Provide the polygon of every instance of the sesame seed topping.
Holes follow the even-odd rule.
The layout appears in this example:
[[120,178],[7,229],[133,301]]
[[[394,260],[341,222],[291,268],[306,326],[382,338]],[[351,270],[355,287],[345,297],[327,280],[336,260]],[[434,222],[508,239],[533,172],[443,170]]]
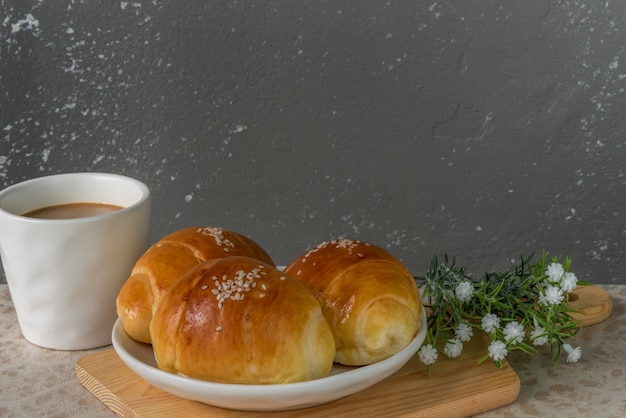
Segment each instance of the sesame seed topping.
[[286,276],[282,276],[281,275],[280,280],[286,280],[287,279]]
[[[338,249],[345,248],[347,251],[348,255],[353,255],[353,250],[362,243],[358,240],[342,239],[337,240],[325,241],[309,251],[305,254],[301,261],[304,263],[307,257],[320,250],[328,247],[333,246]],[[366,243],[365,245],[370,245]]]
[[201,288],[202,290],[206,290],[208,287],[209,286],[205,284],[201,286]]
[[260,295],[259,293],[259,298],[264,298],[265,297],[265,293],[261,293]]
[[217,332],[219,332],[223,330],[223,327],[221,326],[217,326],[216,329]]
[[215,287],[212,292],[218,302],[218,308],[222,309],[224,302],[229,299],[235,301],[242,301],[246,295],[243,294],[250,291],[256,287],[256,279],[261,277],[260,274],[261,270],[259,267],[247,272],[242,270],[239,270],[235,273],[233,278],[229,278],[225,273],[220,281],[216,275],[211,278],[215,281]]
[[348,252],[349,255],[352,255],[353,251],[354,248],[358,246],[359,242],[347,239],[343,239],[336,241],[336,248],[346,248]]
[[224,229],[220,227],[202,227],[197,229],[198,233],[204,236],[209,236],[214,238],[217,245],[221,247],[224,247],[223,250],[228,253],[230,249],[226,247],[234,248],[235,247],[234,243],[228,239],[223,235]]

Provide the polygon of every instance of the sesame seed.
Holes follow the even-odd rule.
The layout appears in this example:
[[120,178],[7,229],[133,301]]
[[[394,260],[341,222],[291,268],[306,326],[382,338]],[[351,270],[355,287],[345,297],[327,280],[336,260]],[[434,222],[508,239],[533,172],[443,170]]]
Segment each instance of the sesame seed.
[[[308,257],[314,253],[326,247],[330,243],[326,242],[323,242],[316,247],[310,250],[306,253],[304,257]],[[306,259],[301,260],[304,262],[305,260]]]
[[234,301],[242,301],[245,297],[244,293],[249,292],[252,288],[256,287],[256,279],[260,277],[260,268],[256,268],[249,271],[240,270],[235,273],[233,278],[229,278],[227,275],[223,275],[221,282],[217,277],[214,277],[215,283],[215,289],[212,290],[212,294],[215,296],[218,303],[218,308],[222,309],[224,302],[228,299]]
[[359,242],[360,241],[356,241],[347,239],[342,239],[333,243],[336,244],[336,248],[346,248],[348,252],[348,255],[352,255],[353,251],[354,248],[358,246]]
[[201,288],[202,290],[206,290],[208,287],[209,286],[205,284],[201,286]]
[[221,326],[217,326],[216,329],[217,332],[219,332],[223,330],[223,327]]
[[265,293],[261,293],[260,295],[259,293],[259,298],[264,298],[266,294]]
[[[318,251],[326,248],[330,246],[333,246],[338,249],[340,248],[344,248],[348,251],[348,255],[352,255],[354,250],[361,242],[356,240],[344,239],[325,241],[321,243],[314,248],[308,251],[301,260],[301,262],[305,262],[307,257]],[[369,245],[368,243],[364,245]]]
[[[234,248],[235,246],[232,241],[229,240],[223,235],[224,229],[219,227],[201,227],[196,231],[200,234],[204,236],[209,236],[214,238],[217,245],[221,247],[224,246]],[[228,251],[225,249],[226,253]]]

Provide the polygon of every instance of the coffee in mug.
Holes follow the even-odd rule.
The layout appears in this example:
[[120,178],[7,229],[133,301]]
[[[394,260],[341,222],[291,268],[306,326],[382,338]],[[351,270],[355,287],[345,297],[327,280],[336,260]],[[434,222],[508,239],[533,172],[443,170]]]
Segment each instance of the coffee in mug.
[[86,202],[80,202],[78,203],[71,203],[48,206],[30,211],[21,215],[27,217],[45,219],[70,219],[97,216],[124,209],[120,206],[106,203]]
[[[119,175],[102,173],[69,173],[36,178],[0,190],[0,255],[21,331],[25,338],[32,343],[45,348],[68,350],[90,349],[111,344],[112,329],[117,317],[115,299],[137,260],[149,246],[150,206],[150,193],[146,185],[137,180]],[[117,210],[78,218],[75,209],[85,203],[104,203],[115,206]],[[67,217],[58,220],[24,216],[38,209],[61,206]]]

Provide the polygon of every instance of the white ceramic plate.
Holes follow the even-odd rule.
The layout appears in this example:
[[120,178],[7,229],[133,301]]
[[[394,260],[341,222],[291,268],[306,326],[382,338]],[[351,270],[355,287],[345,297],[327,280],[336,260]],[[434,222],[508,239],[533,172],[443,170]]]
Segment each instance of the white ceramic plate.
[[180,397],[219,407],[239,410],[268,411],[291,410],[319,405],[333,401],[360,391],[386,378],[404,366],[413,356],[424,341],[426,334],[426,315],[423,311],[421,330],[413,341],[404,349],[392,357],[374,364],[360,367],[348,367],[335,364],[327,377],[299,383],[268,385],[246,385],[217,383],[183,377],[158,369],[154,357],[152,347],[132,340],[124,331],[119,320],[115,324],[112,335],[113,346],[122,361],[133,371],[153,386]]

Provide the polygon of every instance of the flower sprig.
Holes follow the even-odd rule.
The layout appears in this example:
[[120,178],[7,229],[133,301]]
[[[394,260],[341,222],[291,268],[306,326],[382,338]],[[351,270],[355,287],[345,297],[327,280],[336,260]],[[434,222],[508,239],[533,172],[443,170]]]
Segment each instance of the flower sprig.
[[579,328],[571,315],[573,311],[568,308],[570,294],[579,284],[589,284],[579,281],[575,274],[570,272],[571,260],[567,257],[562,264],[557,256],[549,256],[545,251],[539,260],[533,261],[532,255],[510,269],[499,273],[487,273],[475,280],[467,274],[465,269],[456,267],[455,260],[450,260],[446,254],[442,263],[436,256],[432,260],[429,270],[424,277],[417,277],[419,287],[423,292],[426,307],[429,311],[427,320],[428,326],[426,340],[418,352],[420,360],[428,366],[430,372],[440,353],[452,358],[458,357],[463,349],[463,343],[468,342],[476,332],[483,332],[489,335],[491,341],[486,353],[479,359],[479,363],[491,358],[498,368],[510,351],[519,350],[531,355],[535,354],[537,346],[548,345],[551,360],[554,365],[559,360],[562,349],[568,353],[567,362],[576,362],[582,356],[580,347],[574,348],[565,341],[574,336]]

